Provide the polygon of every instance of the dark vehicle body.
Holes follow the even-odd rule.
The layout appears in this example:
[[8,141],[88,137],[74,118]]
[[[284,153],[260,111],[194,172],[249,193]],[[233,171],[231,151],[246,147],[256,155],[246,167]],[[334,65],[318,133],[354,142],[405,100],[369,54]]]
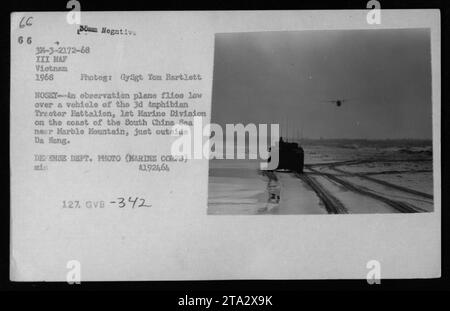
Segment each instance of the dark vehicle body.
[[278,165],[277,170],[286,170],[293,171],[299,173],[303,173],[304,165],[304,151],[302,147],[298,143],[292,142],[284,142],[281,137],[278,145],[279,155],[279,161]]

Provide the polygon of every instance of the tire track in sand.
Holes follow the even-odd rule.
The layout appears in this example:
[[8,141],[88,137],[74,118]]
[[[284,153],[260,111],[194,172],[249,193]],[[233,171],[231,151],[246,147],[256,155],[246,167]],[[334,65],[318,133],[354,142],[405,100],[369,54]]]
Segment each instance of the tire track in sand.
[[347,214],[348,211],[339,199],[333,195],[311,176],[306,173],[301,174],[299,173],[294,173],[296,177],[300,179],[313,189],[313,190],[322,201],[328,213],[333,214]]
[[333,175],[333,174],[321,172],[309,166],[308,169],[329,179],[341,185],[347,189],[354,192],[367,196],[382,202],[396,209],[401,212],[406,213],[410,213],[427,212],[422,209],[405,202],[393,200],[383,196],[374,193],[367,189],[358,186],[352,183],[339,178]]

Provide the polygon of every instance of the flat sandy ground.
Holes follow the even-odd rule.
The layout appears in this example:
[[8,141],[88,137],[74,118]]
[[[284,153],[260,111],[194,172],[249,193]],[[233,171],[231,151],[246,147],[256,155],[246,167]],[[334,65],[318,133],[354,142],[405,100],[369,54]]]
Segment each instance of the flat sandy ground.
[[247,214],[251,215],[296,214],[359,213],[396,213],[429,212],[433,211],[433,180],[431,147],[423,143],[417,144],[409,143],[397,146],[392,143],[368,143],[355,144],[317,143],[302,145],[305,151],[305,166],[304,175],[291,172],[264,172],[259,169],[259,160],[211,160],[209,165],[208,214]]

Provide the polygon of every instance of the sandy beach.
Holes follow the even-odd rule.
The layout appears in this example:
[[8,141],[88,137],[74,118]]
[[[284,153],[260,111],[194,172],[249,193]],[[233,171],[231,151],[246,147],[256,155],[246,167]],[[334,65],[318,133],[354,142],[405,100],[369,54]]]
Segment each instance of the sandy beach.
[[407,213],[424,212],[433,212],[432,152],[430,143],[420,141],[392,142],[367,141],[347,143],[332,141],[316,141],[302,144],[305,151],[305,170],[303,174],[287,171],[260,171],[258,160],[211,160],[209,170],[209,185],[208,214],[215,215],[223,214],[228,215],[321,214]]

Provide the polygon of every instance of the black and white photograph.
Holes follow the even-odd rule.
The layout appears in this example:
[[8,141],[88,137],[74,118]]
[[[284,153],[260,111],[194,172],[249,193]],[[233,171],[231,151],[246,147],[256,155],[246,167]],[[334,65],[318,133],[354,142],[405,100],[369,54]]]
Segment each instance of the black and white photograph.
[[9,171],[4,174],[9,183],[9,206],[3,209],[4,251],[1,267],[5,288],[14,290],[79,289],[124,289],[175,290],[170,299],[157,295],[169,309],[194,310],[232,309],[238,307],[280,309],[299,302],[295,290],[341,289],[341,284],[363,289],[402,288],[408,279],[416,287],[429,287],[446,274],[445,259],[445,187],[441,171],[446,159],[442,142],[445,131],[445,71],[441,69],[445,34],[441,6],[389,6],[383,1],[373,1],[320,4],[299,3],[299,9],[234,7],[226,1],[215,7],[159,7],[150,9],[132,1],[123,8],[115,4],[69,0],[55,5],[19,2],[10,9],[5,21],[5,84],[4,124],[9,132]]
[[[260,169],[260,160],[252,156],[252,144],[260,142],[259,137],[267,133],[243,133],[246,144],[237,148],[244,148],[245,159],[213,158],[209,165],[208,215],[349,214],[424,213],[433,212],[433,168],[430,29],[383,29],[379,30],[326,30],[271,32],[221,33],[215,35],[214,67],[211,122],[224,127],[228,124],[275,124],[279,126],[278,146],[267,146],[273,152],[278,152],[278,164],[270,170]],[[227,136],[223,145],[230,146],[230,141],[237,142],[233,136]]]

